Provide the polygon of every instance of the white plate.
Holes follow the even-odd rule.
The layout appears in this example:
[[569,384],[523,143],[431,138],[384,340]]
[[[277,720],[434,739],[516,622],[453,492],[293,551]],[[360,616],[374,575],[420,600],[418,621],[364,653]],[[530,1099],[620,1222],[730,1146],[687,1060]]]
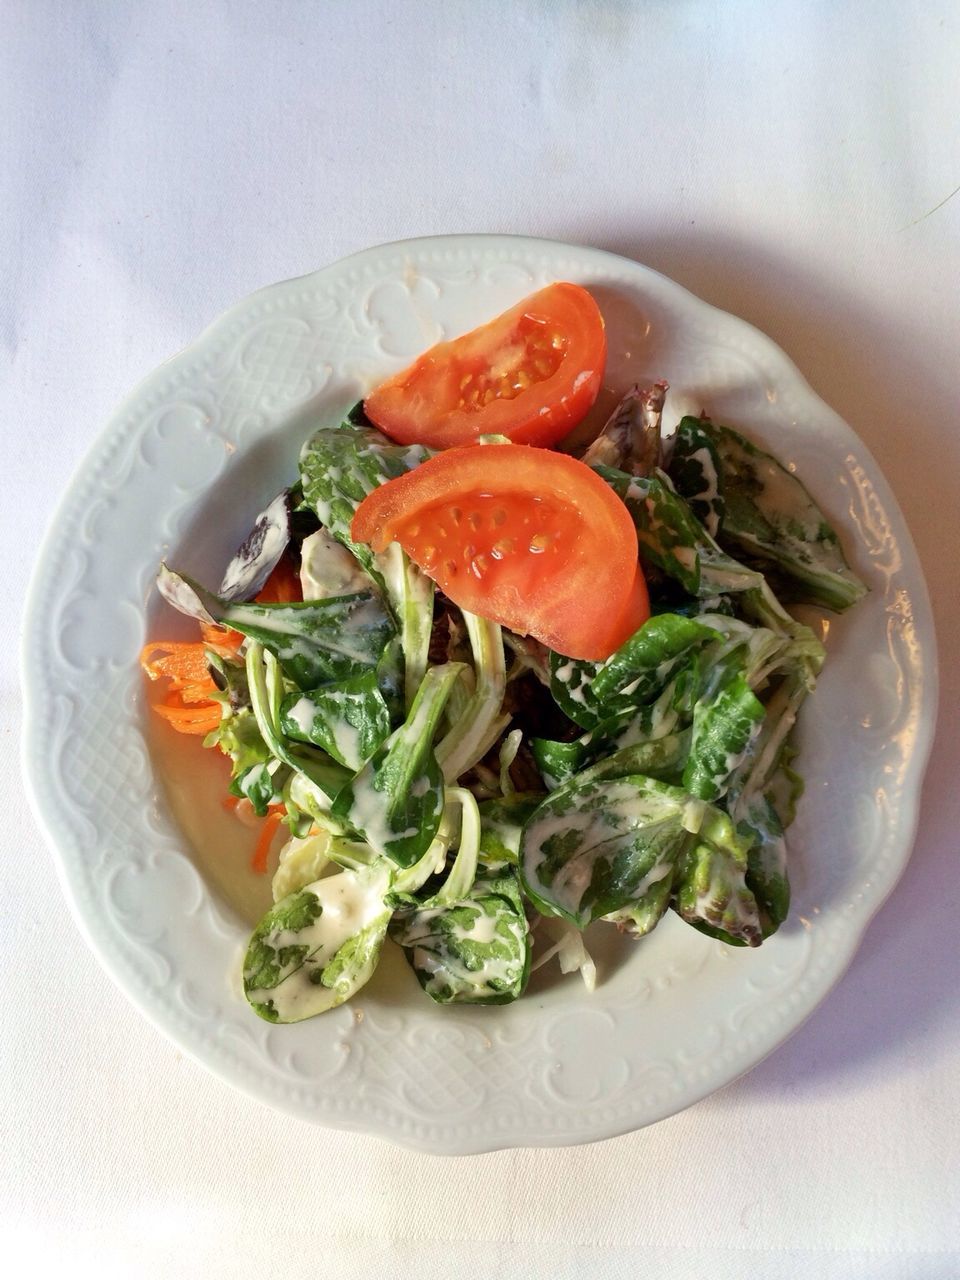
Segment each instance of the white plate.
[[[302,1117],[442,1153],[582,1142],[633,1130],[688,1106],[754,1065],[798,1026],[843,973],[870,918],[891,890],[908,857],[934,721],[936,662],[929,602],[911,540],[889,488],[866,449],[765,336],[640,265],[599,251],[530,239],[474,236],[419,240],[372,249],[302,279],[270,286],[236,306],[138,388],[115,416],[76,475],[42,549],[28,605],[24,649],[26,777],[72,908],[105,969],[150,1019],[198,1060],[251,1095]],[[604,979],[591,997],[578,981],[537,976],[526,998],[504,1008],[438,1008],[425,999],[398,953],[386,954],[375,981],[353,1002],[304,1025],[277,1028],[255,1018],[239,996],[235,975],[249,920],[267,900],[268,886],[247,871],[250,837],[221,812],[222,762],[149,716],[136,656],[145,638],[187,633],[151,589],[160,556],[212,583],[260,505],[291,479],[301,439],[435,340],[467,329],[555,278],[574,280],[593,290],[607,319],[610,353],[605,400],[637,379],[666,377],[672,385],[666,420],[702,407],[766,444],[795,468],[839,527],[854,567],[871,586],[869,598],[828,628],[829,659],[816,695],[803,711],[800,764],[808,786],[790,841],[794,902],[788,923],[759,950],[727,949],[669,916],[648,940],[635,944],[598,925]]]

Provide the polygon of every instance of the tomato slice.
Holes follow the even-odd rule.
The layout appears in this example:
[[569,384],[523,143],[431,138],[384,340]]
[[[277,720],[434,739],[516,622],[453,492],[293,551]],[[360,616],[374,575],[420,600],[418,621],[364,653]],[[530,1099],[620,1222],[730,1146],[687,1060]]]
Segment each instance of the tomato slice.
[[586,290],[572,283],[556,283],[534,294],[490,322],[454,340],[435,345],[413,364],[377,388],[365,401],[366,416],[387,435],[400,443],[419,443],[441,449],[475,442],[481,434],[502,434],[517,443],[550,446],[566,435],[581,421],[597,397],[606,364],[606,340],[603,320],[597,304]]
[[567,657],[602,660],[620,646],[650,616],[646,588],[639,566],[636,530],[626,508],[610,487],[585,464],[568,456],[524,445],[494,444],[448,449],[370,493],[357,508],[352,524],[352,537],[380,551],[395,540],[459,607],[530,635]]

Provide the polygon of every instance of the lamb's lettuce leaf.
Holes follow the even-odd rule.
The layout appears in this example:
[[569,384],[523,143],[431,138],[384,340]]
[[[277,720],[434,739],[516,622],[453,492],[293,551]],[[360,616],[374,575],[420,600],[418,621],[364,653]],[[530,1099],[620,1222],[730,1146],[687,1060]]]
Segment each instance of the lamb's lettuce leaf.
[[432,741],[445,703],[462,669],[461,664],[450,663],[428,669],[405,722],[380,746],[369,761],[338,793],[332,812],[367,841],[374,850],[400,866],[409,867],[423,855],[437,833],[444,806],[443,778]]

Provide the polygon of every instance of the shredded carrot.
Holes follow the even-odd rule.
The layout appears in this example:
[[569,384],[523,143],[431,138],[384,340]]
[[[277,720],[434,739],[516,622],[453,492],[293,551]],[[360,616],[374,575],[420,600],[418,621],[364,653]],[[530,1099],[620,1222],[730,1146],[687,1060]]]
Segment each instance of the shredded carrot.
[[256,599],[258,603],[289,603],[303,600],[299,577],[289,558],[285,554],[276,566]]
[[[194,642],[153,641],[145,645],[140,655],[141,667],[152,682],[165,678],[169,684],[162,698],[152,706],[177,732],[194,735],[207,734],[219,726],[221,719],[221,704],[217,697],[218,689],[210,673],[206,650],[211,649],[226,658],[235,658],[244,638],[242,634],[217,624],[200,624],[202,640]],[[283,556],[255,600],[260,603],[288,603],[302,599],[299,578],[289,557]]]
[[221,706],[216,698],[217,688],[210,674],[203,642],[150,642],[141,650],[140,663],[145,673],[153,681],[166,678],[170,684],[161,700],[152,708],[179,732],[196,735],[208,733],[220,724]]
[[263,823],[250,864],[253,871],[258,874],[266,874],[268,867],[268,861],[275,835],[284,814],[283,806],[277,805],[271,807]]
[[219,703],[201,707],[178,707],[159,703],[153,705],[153,710],[170,724],[172,728],[181,733],[193,735],[204,735],[216,729],[220,725],[221,715]]
[[234,657],[244,638],[242,634],[229,628],[223,627],[217,624],[200,623],[201,633],[205,647],[212,649],[225,657]]
[[213,683],[210,678],[203,644],[199,642],[153,642],[146,645],[140,655],[141,666],[151,680],[168,677],[175,682],[175,687],[181,687],[185,683]]

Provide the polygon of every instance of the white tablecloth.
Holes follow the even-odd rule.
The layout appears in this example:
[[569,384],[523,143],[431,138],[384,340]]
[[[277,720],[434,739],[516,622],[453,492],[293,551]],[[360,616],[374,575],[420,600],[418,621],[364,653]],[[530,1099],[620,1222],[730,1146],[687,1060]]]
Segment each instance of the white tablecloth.
[[[37,1276],[255,1278],[497,1275],[507,1277],[850,1277],[937,1280],[960,1275],[960,1042],[957,677],[960,270],[960,12],[954,2],[686,0],[394,3],[217,0],[0,0],[0,410],[6,599],[2,619],[2,1046],[1,1255]],[[596,244],[635,257],[766,330],[867,443],[892,482],[918,545],[938,617],[943,699],[914,858],[839,987],[791,1041],[746,1077],[685,1113],[638,1134],[586,1148],[444,1160],[309,1126],[260,1107],[208,1075],[146,1024],[97,968],[69,916],[19,781],[18,633],[21,601],[39,538],[73,469],[124,392],[234,300],[263,284],[307,271],[369,244],[415,235],[479,230],[529,233]]]

